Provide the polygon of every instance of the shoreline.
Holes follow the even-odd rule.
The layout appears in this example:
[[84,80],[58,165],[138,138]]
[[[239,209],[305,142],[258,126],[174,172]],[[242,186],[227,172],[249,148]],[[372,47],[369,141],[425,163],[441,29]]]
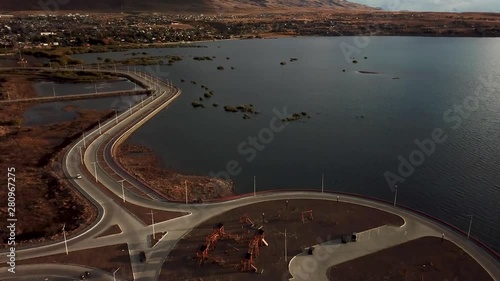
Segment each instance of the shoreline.
[[144,182],[147,182],[153,189],[158,190],[172,201],[185,201],[185,185],[187,185],[189,202],[201,202],[235,196],[233,182],[206,176],[184,174],[174,170],[162,167],[158,158],[153,152],[151,148],[141,145],[127,144],[125,139],[125,142],[117,147],[117,153],[114,159],[124,168],[126,172]]

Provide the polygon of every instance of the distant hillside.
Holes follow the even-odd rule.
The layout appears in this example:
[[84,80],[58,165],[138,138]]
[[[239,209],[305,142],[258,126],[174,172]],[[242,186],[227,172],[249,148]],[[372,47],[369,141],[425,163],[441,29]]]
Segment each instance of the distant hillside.
[[[342,0],[0,0],[0,11],[9,11],[48,10],[52,12],[59,10],[103,11],[128,12],[146,11],[165,12],[221,12],[238,11],[248,9],[261,9],[263,10],[273,8],[277,9],[296,8],[326,8],[349,9],[369,9],[368,7]],[[50,3],[61,3],[57,9]],[[42,3],[48,3],[45,7]]]

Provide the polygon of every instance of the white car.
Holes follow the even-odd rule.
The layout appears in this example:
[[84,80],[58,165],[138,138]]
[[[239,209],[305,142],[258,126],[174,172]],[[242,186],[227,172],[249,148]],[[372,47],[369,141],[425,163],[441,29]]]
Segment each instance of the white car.
[[83,177],[79,174],[77,174],[76,177],[77,179],[81,179]]

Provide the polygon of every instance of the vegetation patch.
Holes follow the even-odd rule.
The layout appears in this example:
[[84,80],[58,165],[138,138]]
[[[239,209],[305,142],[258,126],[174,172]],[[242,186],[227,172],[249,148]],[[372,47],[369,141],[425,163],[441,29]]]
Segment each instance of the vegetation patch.
[[283,119],[282,120],[283,122],[287,122],[296,121],[303,119],[310,118],[310,116],[305,112],[302,112],[298,113],[294,113],[290,116]]
[[194,101],[191,103],[194,108],[199,108],[197,107],[205,108],[205,106],[201,103],[197,101]]
[[213,60],[211,57],[207,56],[202,56],[204,57],[200,56],[196,56],[192,58],[194,59],[193,60],[203,61],[205,60],[209,60],[209,61]]

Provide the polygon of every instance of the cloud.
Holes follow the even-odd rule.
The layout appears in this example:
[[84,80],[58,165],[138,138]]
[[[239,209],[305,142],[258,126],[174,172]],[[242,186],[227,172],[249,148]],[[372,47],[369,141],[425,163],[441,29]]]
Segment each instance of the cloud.
[[499,0],[351,0],[349,1],[376,7],[380,7],[387,10],[399,10],[422,11],[432,11],[447,12],[451,11],[466,12],[500,12],[500,5]]

